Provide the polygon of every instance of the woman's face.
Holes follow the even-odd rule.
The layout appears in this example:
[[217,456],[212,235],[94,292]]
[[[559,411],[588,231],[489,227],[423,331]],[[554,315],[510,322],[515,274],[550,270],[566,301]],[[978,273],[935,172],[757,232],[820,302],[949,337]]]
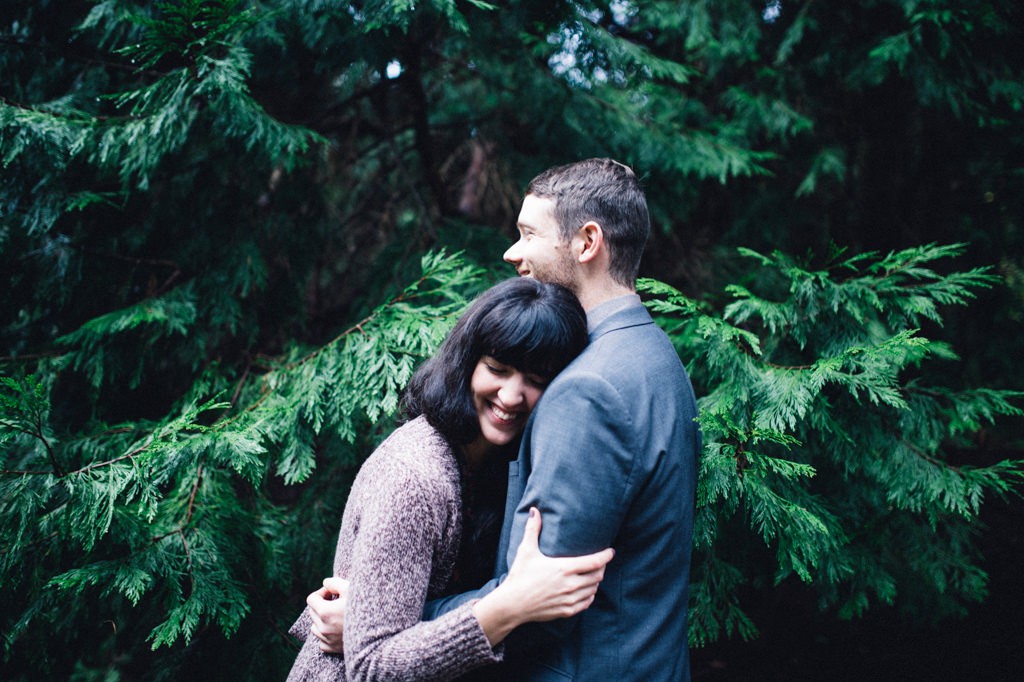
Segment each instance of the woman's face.
[[490,356],[483,356],[478,362],[471,377],[470,386],[473,402],[479,421],[481,445],[502,446],[514,441],[523,430],[530,413],[543,392],[546,382],[543,378],[532,374],[525,374],[512,366],[503,364]]

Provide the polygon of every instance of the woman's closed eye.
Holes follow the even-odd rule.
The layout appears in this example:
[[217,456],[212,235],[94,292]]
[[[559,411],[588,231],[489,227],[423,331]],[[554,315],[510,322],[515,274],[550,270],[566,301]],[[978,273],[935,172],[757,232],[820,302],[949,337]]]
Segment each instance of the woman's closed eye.
[[489,356],[484,356],[482,359],[484,364],[491,373],[498,376],[503,376],[512,371],[511,367],[500,362]]
[[504,377],[508,376],[516,372],[520,372],[527,383],[534,387],[542,390],[546,388],[550,382],[552,378],[533,372],[524,372],[509,364],[502,363],[493,357],[485,355],[481,359],[481,361],[490,373],[495,376]]
[[550,384],[550,378],[540,375],[532,373],[524,375],[527,381],[536,388],[544,389]]

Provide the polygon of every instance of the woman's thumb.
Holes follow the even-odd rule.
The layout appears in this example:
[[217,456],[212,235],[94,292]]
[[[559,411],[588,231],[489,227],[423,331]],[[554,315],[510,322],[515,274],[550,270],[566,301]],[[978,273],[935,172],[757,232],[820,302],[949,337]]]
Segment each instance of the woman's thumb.
[[349,581],[345,579],[336,576],[323,579],[323,585],[326,591],[332,594],[342,597],[346,597],[349,590]]
[[529,514],[525,527],[521,546],[539,550],[539,537],[542,524],[540,511],[535,507],[530,507]]

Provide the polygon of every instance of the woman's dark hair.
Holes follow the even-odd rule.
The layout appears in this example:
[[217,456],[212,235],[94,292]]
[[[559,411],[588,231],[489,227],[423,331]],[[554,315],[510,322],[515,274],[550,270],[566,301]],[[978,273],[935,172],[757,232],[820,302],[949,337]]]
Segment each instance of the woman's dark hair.
[[454,446],[474,441],[480,432],[470,387],[471,376],[480,358],[486,355],[523,372],[551,379],[582,351],[587,342],[586,316],[575,295],[563,287],[526,278],[515,278],[501,282],[480,295],[460,318],[434,357],[424,363],[411,379],[403,400],[404,411],[409,418],[422,414]]

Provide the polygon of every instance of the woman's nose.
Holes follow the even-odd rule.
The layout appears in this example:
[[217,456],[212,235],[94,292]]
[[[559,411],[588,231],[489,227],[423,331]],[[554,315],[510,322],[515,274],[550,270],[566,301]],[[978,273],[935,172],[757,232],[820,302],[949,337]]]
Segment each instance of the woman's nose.
[[500,400],[505,407],[517,407],[525,400],[524,393],[524,378],[516,372],[501,385],[498,394]]

